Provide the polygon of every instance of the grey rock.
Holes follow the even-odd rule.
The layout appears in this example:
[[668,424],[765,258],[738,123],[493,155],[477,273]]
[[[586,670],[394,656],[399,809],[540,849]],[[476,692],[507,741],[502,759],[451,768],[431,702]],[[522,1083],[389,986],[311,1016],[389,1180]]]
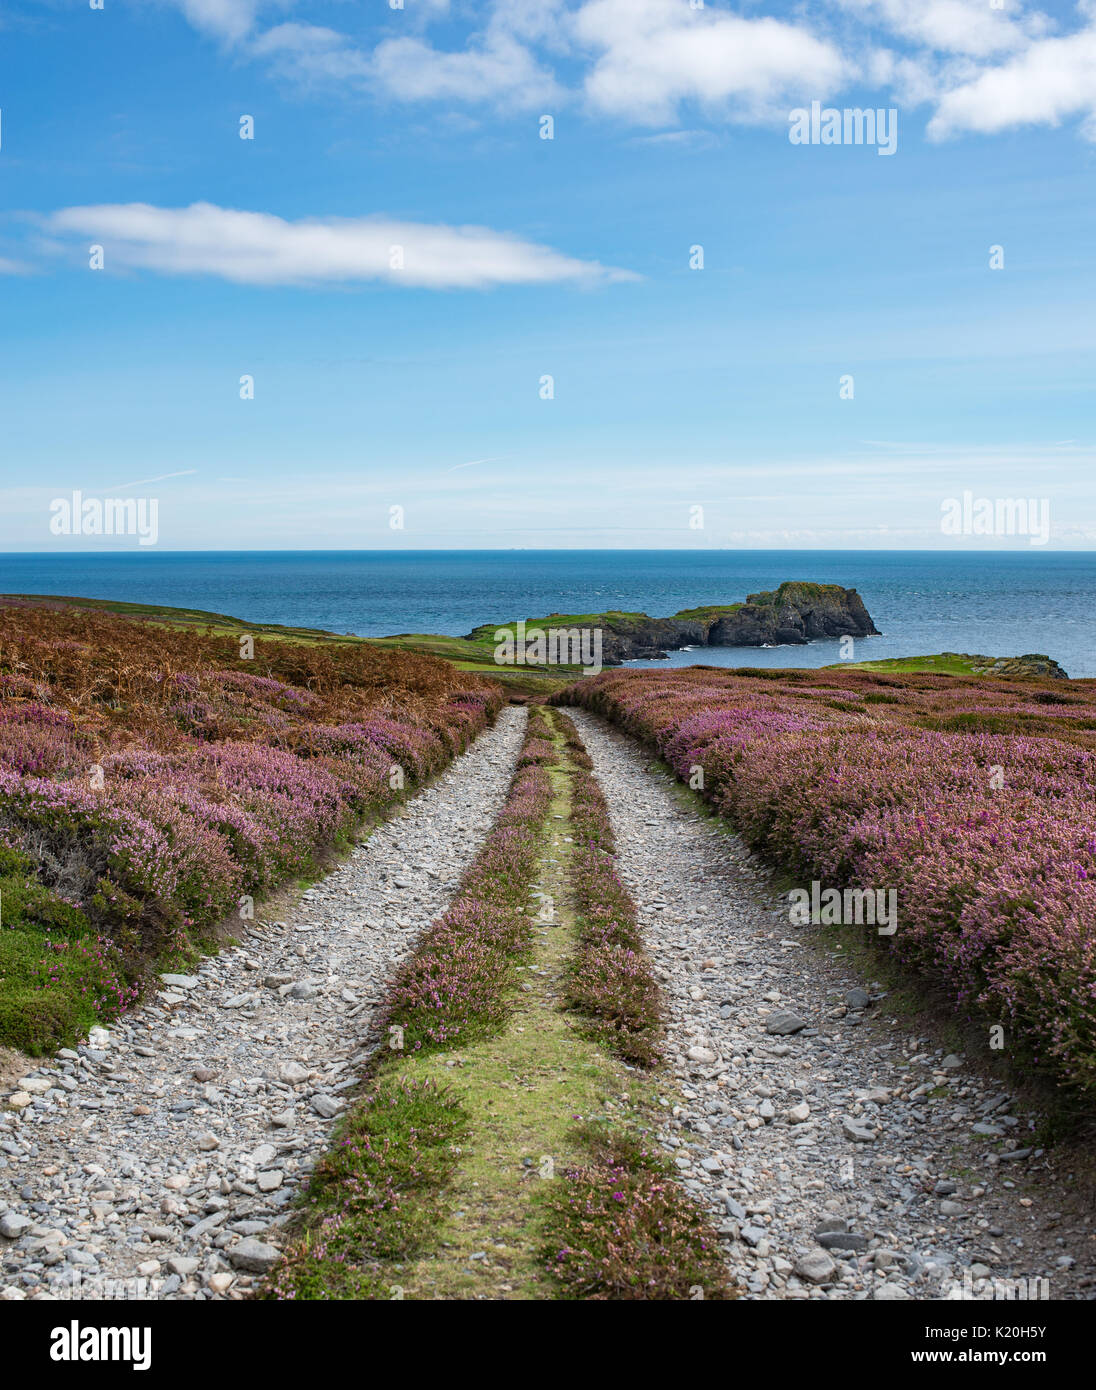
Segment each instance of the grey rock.
[[8,1211],[0,1220],[0,1235],[10,1240],[17,1239],[34,1224],[32,1219],[14,1211]]
[[788,1035],[793,1034],[807,1027],[807,1023],[797,1015],[789,1011],[777,1011],[768,1017],[765,1023],[765,1033],[772,1035]]
[[260,997],[258,993],[254,992],[249,992],[234,995],[226,1001],[223,1006],[228,1009],[244,1008],[253,1006],[259,1003]]
[[246,1237],[228,1250],[228,1257],[233,1266],[246,1271],[258,1273],[267,1273],[281,1258],[279,1249],[251,1237]]
[[859,1252],[867,1250],[869,1243],[869,1238],[861,1234],[845,1231],[823,1232],[815,1237],[822,1248]]
[[832,1279],[836,1270],[836,1263],[827,1253],[819,1251],[800,1256],[793,1265],[793,1273],[799,1278],[814,1284],[824,1284]]

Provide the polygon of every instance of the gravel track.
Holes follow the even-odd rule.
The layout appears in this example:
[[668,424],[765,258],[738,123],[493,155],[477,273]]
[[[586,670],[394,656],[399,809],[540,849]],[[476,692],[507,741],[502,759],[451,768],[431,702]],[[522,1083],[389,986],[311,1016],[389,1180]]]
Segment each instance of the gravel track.
[[683,1098],[660,1137],[678,1165],[682,1182],[714,1213],[732,1274],[750,1299],[914,1299],[1046,1295],[1034,1279],[1048,1279],[1050,1298],[1091,1298],[1096,1284],[1092,1226],[1065,1173],[1036,1144],[1008,1092],[889,1012],[884,997],[837,959],[824,929],[795,927],[741,840],[688,808],[640,747],[582,709],[571,709],[610,807],[622,879],[632,891],[670,1008],[668,1057]]
[[418,933],[443,911],[493,823],[511,777],[524,732],[525,710],[511,706],[437,782],[412,799],[280,920],[256,922],[240,946],[203,960],[192,975],[168,977],[161,992],[83,1045],[26,1072],[0,1112],[0,1298],[239,1298],[277,1258],[277,1243],[292,1200],[325,1145],[360,1064],[377,1045],[369,1026],[395,966],[411,951]]

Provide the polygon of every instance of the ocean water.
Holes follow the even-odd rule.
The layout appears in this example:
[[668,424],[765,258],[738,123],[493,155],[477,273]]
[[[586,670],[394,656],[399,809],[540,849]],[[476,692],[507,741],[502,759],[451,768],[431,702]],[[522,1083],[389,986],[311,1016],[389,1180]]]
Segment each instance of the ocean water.
[[[302,625],[367,636],[412,632],[464,633],[482,622],[620,608],[664,616],[701,603],[730,603],[789,579],[831,582],[858,589],[883,636],[856,642],[857,659],[915,655],[947,650],[1006,655],[1045,651],[1075,677],[1096,677],[1096,553],[983,552],[979,553],[827,551],[570,551],[194,552],[0,555],[0,592],[83,596],[201,608],[250,620]],[[671,653],[668,662],[630,663],[650,666],[705,664],[815,667],[839,660],[838,642],[815,642],[804,647],[705,649]]]

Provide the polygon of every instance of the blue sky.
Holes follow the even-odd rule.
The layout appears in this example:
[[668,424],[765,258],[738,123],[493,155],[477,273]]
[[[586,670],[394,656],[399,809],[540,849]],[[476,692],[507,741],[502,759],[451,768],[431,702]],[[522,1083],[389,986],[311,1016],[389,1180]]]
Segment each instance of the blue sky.
[[[1026,6],[1015,0],[819,0],[798,4],[623,0],[406,0],[310,4],[278,0],[10,0],[0,20],[0,440],[0,549],[134,548],[133,537],[51,536],[50,500],[72,494],[157,498],[161,548],[704,547],[1028,547],[1028,537],[942,536],[941,503],[963,495],[1049,499],[1052,547],[1091,548],[1096,535],[1096,214],[1096,2]],[[789,112],[812,105],[897,110],[898,149],[790,143]],[[239,139],[241,116],[254,118],[254,140]]]

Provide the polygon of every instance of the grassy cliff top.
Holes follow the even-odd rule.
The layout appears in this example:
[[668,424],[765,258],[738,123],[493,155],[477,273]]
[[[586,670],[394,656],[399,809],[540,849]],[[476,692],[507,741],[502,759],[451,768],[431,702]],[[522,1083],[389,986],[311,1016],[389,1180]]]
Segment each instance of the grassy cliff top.
[[[1035,668],[1041,663],[1057,668],[1057,663],[1044,654],[1031,653],[1015,657],[1001,658],[977,654],[944,652],[938,654],[831,664],[821,669],[830,670],[844,669],[896,673],[940,674],[962,676],[997,674],[1023,674],[1025,666],[1032,668],[1031,673],[1036,674]],[[995,664],[1006,669],[997,671],[990,670]]]

